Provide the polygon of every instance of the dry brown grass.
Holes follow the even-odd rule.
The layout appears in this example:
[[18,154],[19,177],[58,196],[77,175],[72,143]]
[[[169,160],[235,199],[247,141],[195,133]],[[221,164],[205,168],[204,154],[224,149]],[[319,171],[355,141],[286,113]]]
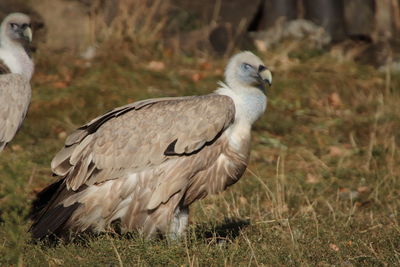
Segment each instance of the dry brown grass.
[[[169,1],[155,0],[136,1],[126,0],[120,0],[112,15],[105,13],[110,9],[104,8],[104,1],[97,0],[91,2],[90,13],[91,34],[93,42],[106,46],[108,51],[111,50],[117,51],[121,49],[127,52],[133,51],[132,55],[152,53],[156,50],[157,46],[162,45],[161,36],[163,31],[167,25],[167,15],[169,8]],[[110,15],[112,19],[109,19]]]

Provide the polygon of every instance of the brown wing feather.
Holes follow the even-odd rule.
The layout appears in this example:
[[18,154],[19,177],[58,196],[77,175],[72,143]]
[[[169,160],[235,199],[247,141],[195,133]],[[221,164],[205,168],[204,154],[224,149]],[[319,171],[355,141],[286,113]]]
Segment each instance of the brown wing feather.
[[20,127],[26,115],[27,110],[29,106],[31,95],[31,90],[29,81],[19,74],[7,74],[3,75],[0,75],[0,152],[8,142],[10,142]]
[[0,74],[10,74],[11,72],[11,71],[8,66],[4,63],[4,61],[0,59]]
[[145,100],[121,107],[93,120],[79,129],[67,138],[65,148],[58,153],[52,162],[52,168],[55,174],[65,176],[67,187],[76,190],[84,184],[89,185],[117,178],[126,173],[137,172],[150,167],[155,166],[172,158],[193,153],[205,146],[208,142],[212,142],[217,136],[233,122],[235,111],[233,101],[226,96],[212,94],[204,96]]

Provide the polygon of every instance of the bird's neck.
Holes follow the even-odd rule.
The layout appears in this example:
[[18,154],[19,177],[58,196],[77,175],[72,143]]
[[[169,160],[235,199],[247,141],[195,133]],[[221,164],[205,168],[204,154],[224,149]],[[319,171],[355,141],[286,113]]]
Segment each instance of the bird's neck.
[[29,80],[30,80],[33,74],[34,69],[34,65],[31,59],[21,44],[12,42],[7,40],[3,40],[0,44],[0,58],[8,67],[12,73],[17,73],[22,75]]
[[267,98],[263,92],[259,89],[255,87],[247,87],[247,88],[235,86],[234,87],[221,83],[221,87],[215,91],[217,94],[226,95],[232,98],[234,102],[235,106],[235,121],[240,121],[241,124],[248,124],[251,129],[251,125],[264,113],[267,103]]
[[235,105],[235,119],[233,125],[227,129],[226,133],[231,149],[245,157],[247,157],[251,133],[252,124],[264,113],[266,106],[267,100],[266,96],[262,92],[262,91],[256,88],[237,88],[233,89],[229,86],[223,83],[220,83],[221,87],[214,93],[231,97]]

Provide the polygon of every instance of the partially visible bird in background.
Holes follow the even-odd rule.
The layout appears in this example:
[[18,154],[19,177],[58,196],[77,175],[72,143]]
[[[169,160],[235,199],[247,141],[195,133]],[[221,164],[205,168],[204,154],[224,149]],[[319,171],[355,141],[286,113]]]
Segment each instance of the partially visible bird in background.
[[29,52],[29,46],[32,40],[31,20],[27,15],[20,13],[14,13],[7,15],[0,26],[0,153],[8,143],[11,141],[22,124],[27,112],[31,98],[31,89],[30,82],[34,69],[34,65]]

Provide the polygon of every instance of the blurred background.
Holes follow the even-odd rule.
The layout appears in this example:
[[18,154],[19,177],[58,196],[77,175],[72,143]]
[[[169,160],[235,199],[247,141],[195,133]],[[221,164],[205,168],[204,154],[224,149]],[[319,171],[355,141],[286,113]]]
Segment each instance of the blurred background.
[[31,15],[34,21],[35,39],[35,48],[57,51],[67,51],[71,53],[79,53],[84,57],[94,56],[97,48],[106,42],[115,41],[137,42],[147,46],[151,41],[177,52],[190,52],[206,51],[220,55],[231,54],[234,48],[248,49],[254,46],[262,52],[286,39],[309,40],[308,46],[333,49],[339,56],[378,67],[396,62],[394,56],[399,49],[400,27],[400,16],[399,1],[395,0],[224,0],[187,1],[183,0],[145,0],[141,1],[125,0],[2,0],[0,4],[0,19],[10,12],[22,11]]

